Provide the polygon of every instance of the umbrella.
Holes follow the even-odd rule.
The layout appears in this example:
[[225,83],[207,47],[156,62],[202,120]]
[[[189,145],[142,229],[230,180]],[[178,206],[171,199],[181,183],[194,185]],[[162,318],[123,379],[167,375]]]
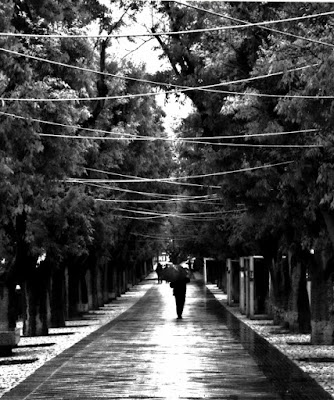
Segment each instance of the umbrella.
[[185,279],[188,275],[188,273],[186,269],[179,265],[173,265],[166,267],[163,271],[163,276],[165,280],[172,282],[179,280]]

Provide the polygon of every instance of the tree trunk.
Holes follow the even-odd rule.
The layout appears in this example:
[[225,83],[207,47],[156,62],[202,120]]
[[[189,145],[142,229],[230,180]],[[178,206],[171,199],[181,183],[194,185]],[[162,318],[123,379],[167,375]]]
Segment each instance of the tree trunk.
[[280,253],[277,260],[272,260],[270,271],[272,289],[270,295],[271,311],[273,319],[273,323],[276,325],[280,325],[284,324],[284,316],[288,308],[288,305],[290,288],[289,271],[287,258],[283,258]]
[[290,330],[294,332],[303,333],[308,333],[311,331],[310,318],[310,309],[308,296],[306,282],[306,268],[299,245],[292,244],[290,247],[288,254],[289,269],[290,275],[291,287],[288,305],[288,311],[287,309],[285,320],[288,324]]
[[42,266],[33,270],[29,278],[27,278],[23,284],[23,294],[25,301],[25,306],[23,322],[23,336],[31,336],[48,335],[48,330],[51,323],[51,315],[49,289],[49,280],[47,276],[47,271],[42,271]]
[[117,271],[115,266],[111,260],[108,264],[108,300],[112,300],[116,299],[117,295]]
[[69,305],[68,303],[69,313],[69,318],[73,318],[77,317],[81,314],[80,313],[78,309],[79,295],[79,286],[80,282],[79,273],[76,267],[72,265],[68,270],[68,297]]
[[311,271],[312,286],[311,287],[311,306],[312,314],[311,327],[312,325],[311,340],[312,344],[323,344],[330,345],[334,344],[334,289],[333,282],[334,272],[333,274],[334,266],[332,257],[332,254],[324,250],[320,252],[316,252],[314,258],[315,262]]
[[53,274],[51,280],[51,294],[50,298],[51,314],[51,327],[65,327],[66,302],[65,277],[63,268],[58,268]]
[[311,340],[312,344],[324,344],[329,345],[334,344],[334,289],[333,285],[334,277],[334,259],[333,255],[334,241],[334,216],[331,212],[321,211],[327,228],[327,233],[325,236],[328,240],[326,244],[324,239],[320,249],[315,249],[314,261],[310,270],[311,276],[311,306],[312,313],[311,327],[312,325]]

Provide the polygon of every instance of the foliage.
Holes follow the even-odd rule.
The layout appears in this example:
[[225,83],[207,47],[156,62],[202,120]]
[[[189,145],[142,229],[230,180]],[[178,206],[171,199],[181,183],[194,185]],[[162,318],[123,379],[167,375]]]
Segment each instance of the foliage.
[[[109,177],[109,173],[121,173],[130,175],[157,178],[164,174],[168,177],[172,169],[172,153],[167,142],[159,139],[165,135],[162,123],[163,113],[157,106],[154,99],[136,97],[132,99],[85,101],[75,99],[102,96],[119,96],[130,93],[139,93],[150,88],[142,84],[71,68],[40,60],[45,59],[82,68],[117,74],[121,68],[134,78],[144,78],[145,71],[132,65],[119,65],[109,57],[107,49],[113,45],[109,39],[94,44],[94,40],[62,38],[20,37],[2,41],[3,48],[33,57],[29,58],[4,52],[0,53],[1,92],[3,98],[50,99],[54,101],[4,101],[1,108],[0,149],[0,171],[2,184],[0,188],[1,207],[0,222],[0,242],[1,256],[12,260],[22,249],[37,258],[45,250],[51,265],[59,266],[66,259],[92,253],[108,259],[119,252],[124,252],[124,243],[129,240],[131,231],[135,234],[157,230],[155,225],[124,219],[115,205],[110,206],[95,199],[131,199],[139,197],[126,191],[118,192],[110,188],[66,183],[68,178],[83,177]],[[107,7],[94,0],[64,2],[46,1],[5,1],[0,6],[0,23],[4,31],[41,34],[56,33],[70,34],[87,32],[95,23],[101,33],[112,33],[136,18],[136,14],[142,6],[142,2],[120,2]],[[109,137],[117,140],[96,141],[89,139],[71,139],[57,135],[102,135],[98,133],[89,133],[79,127],[101,129]],[[147,239],[144,246],[132,246],[134,252],[131,257],[152,257],[155,249]],[[140,188],[141,192],[165,192],[165,183],[152,183]],[[150,136],[158,139],[139,142],[131,140],[142,136]],[[164,211],[165,207],[153,205],[148,210]],[[72,98],[69,102],[57,101],[63,98]],[[114,185],[121,189],[123,185]]]

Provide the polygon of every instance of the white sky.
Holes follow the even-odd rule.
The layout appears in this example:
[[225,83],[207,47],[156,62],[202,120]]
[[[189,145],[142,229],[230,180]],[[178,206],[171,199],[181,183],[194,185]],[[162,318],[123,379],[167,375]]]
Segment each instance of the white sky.
[[[149,37],[142,37],[140,38],[136,38],[136,42],[131,42],[126,38],[119,38],[117,46],[113,45],[112,50],[113,54],[117,54],[117,58],[120,59],[124,58],[131,61],[136,64],[145,63],[147,72],[151,73],[169,68],[169,66],[165,60],[160,60],[158,56],[162,54],[162,50],[153,50],[153,47],[158,45],[157,39],[153,38],[141,46],[140,45]],[[191,101],[181,94],[181,102],[170,96],[169,102],[165,104],[165,95],[161,95],[156,97],[158,104],[163,108],[167,115],[165,119],[165,123],[166,129],[170,132],[173,126],[179,122],[180,118],[187,116],[192,108]],[[134,25],[124,28],[124,33],[146,33],[156,19],[149,4],[138,17],[138,23],[132,24]],[[99,0],[101,4],[110,5],[110,0]]]

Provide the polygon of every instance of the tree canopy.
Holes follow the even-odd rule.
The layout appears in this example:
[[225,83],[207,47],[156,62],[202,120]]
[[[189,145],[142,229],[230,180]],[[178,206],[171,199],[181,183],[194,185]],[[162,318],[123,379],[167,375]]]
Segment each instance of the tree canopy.
[[[7,0],[1,4],[0,25],[9,36],[1,36],[1,121],[0,136],[1,254],[7,259],[18,259],[19,242],[35,259],[43,249],[62,258],[70,251],[82,256],[94,248],[107,257],[123,255],[125,246],[133,256],[151,254],[167,246],[181,257],[189,255],[224,257],[228,254],[266,251],[272,254],[296,241],[306,249],[324,245],[326,231],[333,244],[332,147],[332,6],[328,3],[246,3],[200,2],[185,4],[174,2],[153,2],[150,6],[152,21],[144,22],[168,66],[150,77],[144,66],[118,58],[112,47],[123,38],[115,37],[140,21],[140,12],[148,5],[144,2],[102,2],[90,0],[72,2]],[[173,88],[184,92],[194,106],[194,112],[184,118],[171,138],[163,126],[164,113],[155,100],[155,93]]]

